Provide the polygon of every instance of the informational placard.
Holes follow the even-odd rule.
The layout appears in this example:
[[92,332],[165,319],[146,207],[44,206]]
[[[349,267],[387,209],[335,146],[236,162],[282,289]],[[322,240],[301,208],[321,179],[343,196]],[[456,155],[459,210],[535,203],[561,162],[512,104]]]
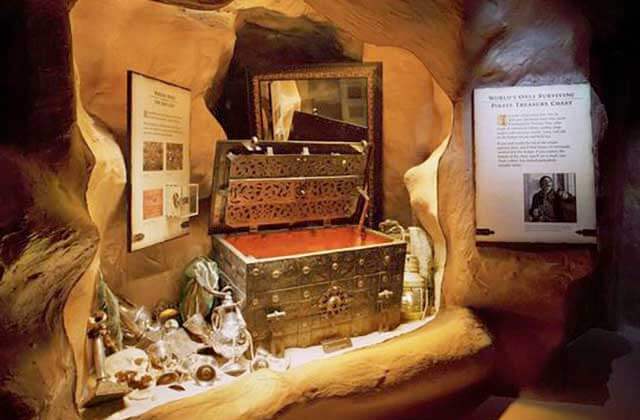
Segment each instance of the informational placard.
[[196,204],[186,205],[197,209],[197,186],[195,190],[196,197],[184,197],[182,190],[189,194],[190,168],[189,160],[191,95],[190,90],[131,71],[128,74],[128,124],[129,146],[129,189],[130,197],[129,250],[134,251],[189,233],[189,212],[182,210],[186,201],[195,200]]
[[590,108],[590,85],[586,84],[475,89],[474,94],[474,135],[476,210],[476,241],[484,242],[596,243],[595,187]]

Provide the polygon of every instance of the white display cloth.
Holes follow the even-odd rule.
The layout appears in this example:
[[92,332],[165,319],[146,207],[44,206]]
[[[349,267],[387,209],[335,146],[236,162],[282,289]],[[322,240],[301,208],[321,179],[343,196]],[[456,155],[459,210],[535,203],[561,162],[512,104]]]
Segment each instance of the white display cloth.
[[[238,378],[230,376],[217,372],[220,374],[212,386],[199,386],[192,380],[179,383],[186,391],[177,391],[165,386],[157,386],[147,391],[151,395],[147,398],[139,400],[133,399],[133,393],[125,397],[125,408],[111,415],[107,420],[116,420],[129,418],[133,416],[138,416],[158,406],[180,399],[200,394],[227,384]],[[426,324],[435,317],[431,316],[425,319],[401,324],[394,330],[386,332],[375,332],[362,336],[351,338],[353,346],[349,348],[329,353],[325,353],[320,345],[304,348],[290,348],[285,351],[285,355],[290,361],[290,370],[312,361],[334,357],[338,355],[384,342],[390,339],[415,330]]]

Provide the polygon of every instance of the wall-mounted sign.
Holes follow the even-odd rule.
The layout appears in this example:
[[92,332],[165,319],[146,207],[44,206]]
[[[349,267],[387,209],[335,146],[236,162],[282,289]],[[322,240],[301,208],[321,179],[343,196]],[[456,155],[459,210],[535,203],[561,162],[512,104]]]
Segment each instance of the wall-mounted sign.
[[189,160],[191,96],[190,90],[137,73],[128,71],[129,201],[129,250],[133,251],[189,233],[188,217],[197,212],[197,186],[190,185],[190,165]]
[[474,138],[476,205],[476,240],[482,242],[596,243],[595,187],[590,108],[590,84],[564,85],[475,89],[474,94]]

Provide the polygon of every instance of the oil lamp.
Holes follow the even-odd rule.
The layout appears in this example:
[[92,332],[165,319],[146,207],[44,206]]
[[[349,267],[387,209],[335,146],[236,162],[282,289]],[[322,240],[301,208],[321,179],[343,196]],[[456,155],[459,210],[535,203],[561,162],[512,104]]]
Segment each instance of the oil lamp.
[[223,298],[222,303],[213,310],[211,318],[213,332],[211,336],[211,344],[214,350],[228,360],[221,368],[223,372],[232,375],[238,375],[248,371],[248,362],[242,356],[252,343],[252,339],[240,310],[241,302],[233,302],[233,297],[230,289],[226,288],[221,294]]
[[404,275],[401,313],[404,321],[418,320],[422,318],[425,305],[425,279],[419,273],[419,262],[417,257],[413,255],[407,255],[405,266],[405,271]]

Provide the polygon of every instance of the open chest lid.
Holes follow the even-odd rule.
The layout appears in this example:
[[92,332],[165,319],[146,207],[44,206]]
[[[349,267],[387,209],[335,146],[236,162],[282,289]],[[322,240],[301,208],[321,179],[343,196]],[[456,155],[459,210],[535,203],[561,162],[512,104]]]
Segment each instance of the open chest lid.
[[356,223],[365,201],[365,175],[370,153],[366,142],[323,142],[293,141],[281,142],[246,140],[217,141],[214,163],[214,172],[212,188],[209,233],[245,231],[255,231],[261,228],[272,228],[324,224],[343,224]]

